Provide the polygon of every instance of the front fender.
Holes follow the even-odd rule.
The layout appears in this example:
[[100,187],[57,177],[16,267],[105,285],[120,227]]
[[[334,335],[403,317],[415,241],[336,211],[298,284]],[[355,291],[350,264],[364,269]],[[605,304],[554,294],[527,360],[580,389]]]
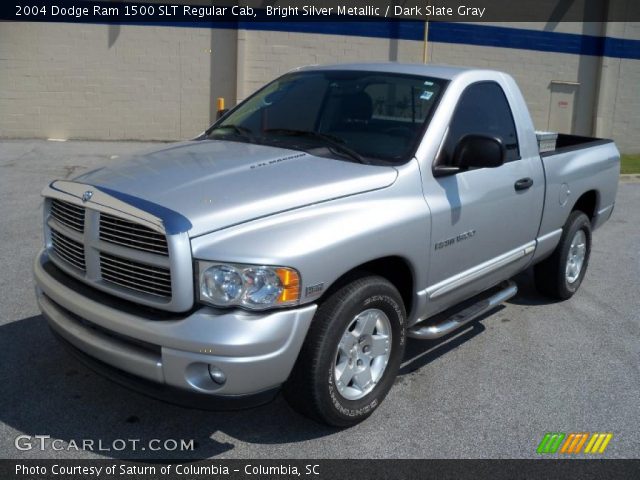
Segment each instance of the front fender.
[[317,204],[270,216],[192,239],[192,251],[195,259],[235,263],[290,266],[297,269],[301,275],[301,303],[308,303],[318,299],[326,289],[345,273],[369,261],[390,256],[397,256],[405,259],[414,272],[414,284],[417,291],[425,288],[430,239],[430,223],[429,210],[422,194],[421,181],[416,161],[399,168],[398,180],[390,187]]

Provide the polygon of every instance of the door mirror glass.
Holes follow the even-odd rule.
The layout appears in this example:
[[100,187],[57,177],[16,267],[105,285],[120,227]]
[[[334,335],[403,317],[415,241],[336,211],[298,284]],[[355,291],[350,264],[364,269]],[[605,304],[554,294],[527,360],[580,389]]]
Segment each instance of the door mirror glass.
[[461,138],[456,147],[454,153],[454,159],[453,164],[461,170],[465,170],[469,168],[493,168],[501,166],[505,162],[506,154],[506,150],[503,143],[499,138],[486,135],[472,134],[468,134]]

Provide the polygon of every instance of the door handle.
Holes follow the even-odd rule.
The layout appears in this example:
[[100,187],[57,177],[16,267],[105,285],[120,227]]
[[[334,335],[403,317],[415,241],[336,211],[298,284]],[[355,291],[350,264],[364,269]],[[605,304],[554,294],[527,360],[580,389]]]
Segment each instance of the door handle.
[[528,177],[517,180],[514,185],[515,190],[518,191],[525,190],[529,188],[533,185],[533,179],[529,177]]

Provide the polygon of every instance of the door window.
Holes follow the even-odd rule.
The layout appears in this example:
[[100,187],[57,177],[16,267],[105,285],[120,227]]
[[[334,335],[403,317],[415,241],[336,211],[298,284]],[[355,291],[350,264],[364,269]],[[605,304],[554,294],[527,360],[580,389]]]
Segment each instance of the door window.
[[466,88],[462,94],[453,116],[445,142],[438,160],[439,165],[453,165],[453,153],[458,142],[462,137],[468,134],[480,134],[494,136],[501,139],[506,149],[506,162],[520,159],[517,135],[512,113],[507,99],[501,87],[496,82],[479,82]]

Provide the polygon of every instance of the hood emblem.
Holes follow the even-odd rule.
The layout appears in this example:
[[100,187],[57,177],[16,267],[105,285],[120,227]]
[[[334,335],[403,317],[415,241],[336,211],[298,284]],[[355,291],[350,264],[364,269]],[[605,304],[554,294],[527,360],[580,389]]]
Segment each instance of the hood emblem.
[[83,203],[85,203],[91,199],[93,195],[93,192],[89,190],[83,193],[82,198]]

